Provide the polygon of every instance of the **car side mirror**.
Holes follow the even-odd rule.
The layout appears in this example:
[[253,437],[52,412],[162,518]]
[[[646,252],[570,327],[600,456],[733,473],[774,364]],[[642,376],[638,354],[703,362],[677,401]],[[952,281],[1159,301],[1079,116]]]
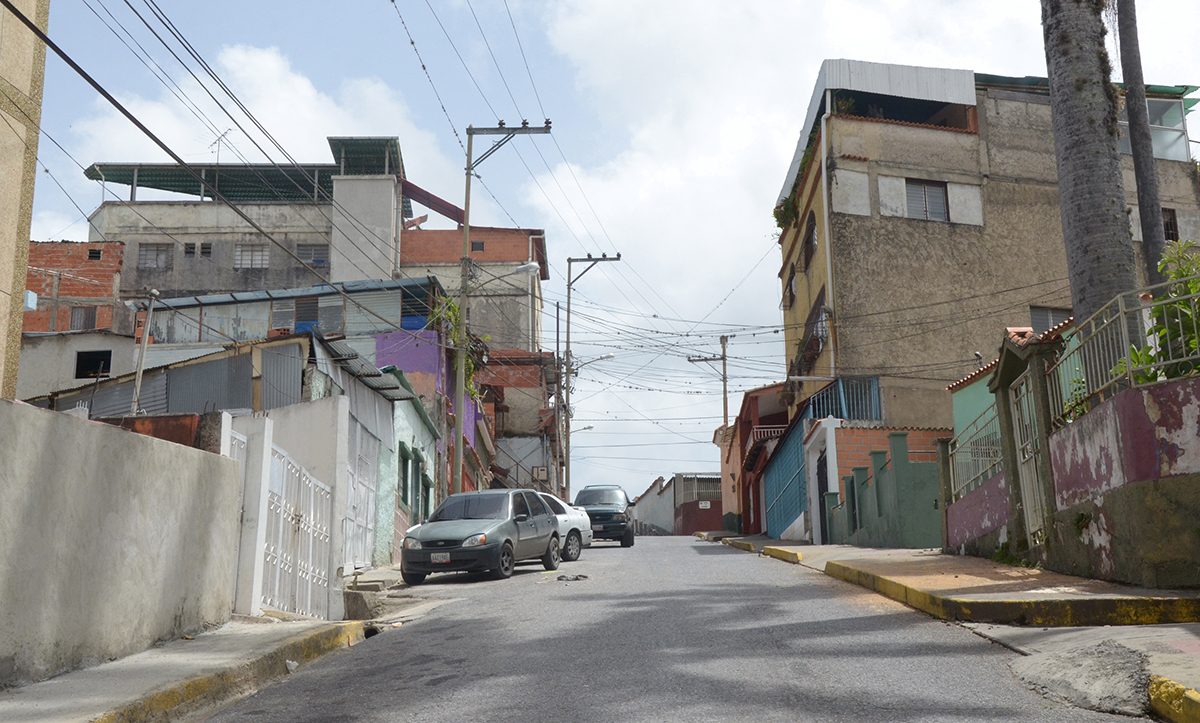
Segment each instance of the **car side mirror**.
[[514,518],[514,522],[521,523],[519,522],[524,522],[529,520],[529,515],[523,513],[521,514],[517,514]]
[[629,507],[635,507],[636,505],[636,503],[632,501],[629,501],[627,505]]

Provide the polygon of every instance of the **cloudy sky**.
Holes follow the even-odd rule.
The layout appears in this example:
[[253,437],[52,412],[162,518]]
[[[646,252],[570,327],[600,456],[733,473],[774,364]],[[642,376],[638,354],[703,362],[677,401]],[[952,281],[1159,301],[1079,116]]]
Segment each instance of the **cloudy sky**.
[[[581,370],[576,389],[574,485],[615,482],[638,494],[658,475],[718,468],[712,433],[721,422],[720,370],[685,358],[719,353],[718,335],[730,333],[730,407],[735,414],[742,390],[781,379],[785,369],[779,310],[778,253],[772,214],[821,59],[840,58],[969,69],[1000,75],[1045,75],[1038,3],[1033,0],[880,0],[719,2],[715,0],[388,0],[209,3],[160,3],[177,29],[296,160],[329,163],[327,135],[398,135],[410,179],[454,203],[461,203],[464,126],[553,119],[554,137],[521,137],[480,166],[483,185],[473,193],[473,223],[545,228],[553,276],[546,289],[545,346],[554,346],[554,302],[564,300],[567,256],[622,252],[622,262],[601,265],[576,284],[573,347],[580,362],[615,354]],[[185,159],[202,162],[242,157],[261,161],[250,138],[234,130],[217,146],[216,137],[233,126],[124,2],[113,0],[52,0],[50,35]],[[85,239],[87,214],[101,201],[101,188],[84,178],[76,162],[164,160],[164,156],[53,56],[47,62],[41,162],[32,238]],[[1200,5],[1192,0],[1140,0],[1139,15],[1147,81],[1200,85]],[[149,19],[146,0],[129,1]]]

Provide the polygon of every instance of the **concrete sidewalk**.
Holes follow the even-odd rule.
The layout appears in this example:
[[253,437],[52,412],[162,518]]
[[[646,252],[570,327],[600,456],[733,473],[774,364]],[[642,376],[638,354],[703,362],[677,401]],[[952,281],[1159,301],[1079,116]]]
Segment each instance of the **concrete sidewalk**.
[[1109,640],[1146,655],[1150,675],[1149,702],[1154,711],[1170,721],[1200,723],[1200,593],[1193,591],[1148,590],[1008,565],[979,558],[943,554],[937,550],[893,550],[850,547],[801,545],[754,536],[722,539],[723,544],[791,561],[803,566],[870,589],[942,619],[958,621],[978,634],[1025,655],[1072,653]]
[[185,639],[171,641],[147,651],[21,687],[0,690],[0,721],[7,723],[133,723],[172,720],[245,696],[288,675],[294,668],[326,654],[353,646],[375,632],[390,630],[422,616],[438,606],[455,600],[410,596],[405,588],[389,591],[400,577],[397,569],[385,568],[365,572],[359,579],[360,587],[380,597],[363,605],[376,619],[368,621],[329,622],[276,613],[256,618],[239,616],[220,628]]

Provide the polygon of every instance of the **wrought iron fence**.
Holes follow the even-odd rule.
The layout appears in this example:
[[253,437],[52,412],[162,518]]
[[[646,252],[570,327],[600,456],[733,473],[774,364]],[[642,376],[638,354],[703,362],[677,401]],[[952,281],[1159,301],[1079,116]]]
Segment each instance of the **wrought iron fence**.
[[1193,374],[1200,366],[1200,277],[1190,277],[1121,294],[1081,324],[1067,336],[1065,349],[1047,374],[1053,426],[1058,428],[1072,421],[1122,390]]
[[999,472],[1003,471],[1001,434],[996,407],[993,403],[950,441],[950,458],[951,488],[954,501],[959,499]]

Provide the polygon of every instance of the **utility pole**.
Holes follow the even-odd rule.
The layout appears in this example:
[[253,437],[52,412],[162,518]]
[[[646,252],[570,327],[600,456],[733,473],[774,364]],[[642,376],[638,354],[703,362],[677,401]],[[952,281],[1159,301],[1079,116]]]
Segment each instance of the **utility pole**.
[[720,341],[722,351],[719,356],[706,357],[694,356],[689,356],[687,360],[692,363],[711,362],[721,361],[722,369],[721,373],[723,392],[723,406],[724,426],[728,428],[729,418],[728,396],[727,379],[727,344],[730,336],[722,335]]
[[[467,315],[467,289],[470,273],[470,204],[471,180],[476,167],[517,135],[536,134],[550,134],[551,122],[547,118],[543,127],[530,127],[527,121],[523,121],[521,127],[507,128],[502,121],[495,127],[476,128],[472,126],[467,126],[467,161],[465,171],[465,184],[462,256],[460,260],[461,274],[458,298],[458,319],[455,330],[456,381],[455,424],[453,447],[452,494],[462,492],[462,471],[465,448],[464,424],[465,408],[465,371],[467,339],[466,321]],[[474,135],[496,135],[503,136],[473,161],[473,139]]]
[[159,296],[158,290],[150,289],[147,293],[146,315],[143,326],[138,364],[135,377],[134,390],[131,404],[130,415],[136,415],[138,411],[138,406],[148,344],[148,339],[150,332],[154,300]]
[[[565,451],[565,478],[567,497],[570,501],[571,467],[571,458],[570,445],[571,429],[570,422],[572,414],[570,403],[570,395],[573,374],[578,370],[573,367],[570,344],[571,340],[570,332],[571,328],[571,304],[573,283],[594,267],[597,263],[604,262],[621,261],[621,256],[620,252],[614,257],[607,257],[606,253],[598,258],[594,257],[589,253],[586,258],[568,258],[567,306],[565,340],[565,362],[566,370],[565,393],[565,411],[566,428]],[[587,267],[577,276],[573,276],[573,263],[588,263]]]

